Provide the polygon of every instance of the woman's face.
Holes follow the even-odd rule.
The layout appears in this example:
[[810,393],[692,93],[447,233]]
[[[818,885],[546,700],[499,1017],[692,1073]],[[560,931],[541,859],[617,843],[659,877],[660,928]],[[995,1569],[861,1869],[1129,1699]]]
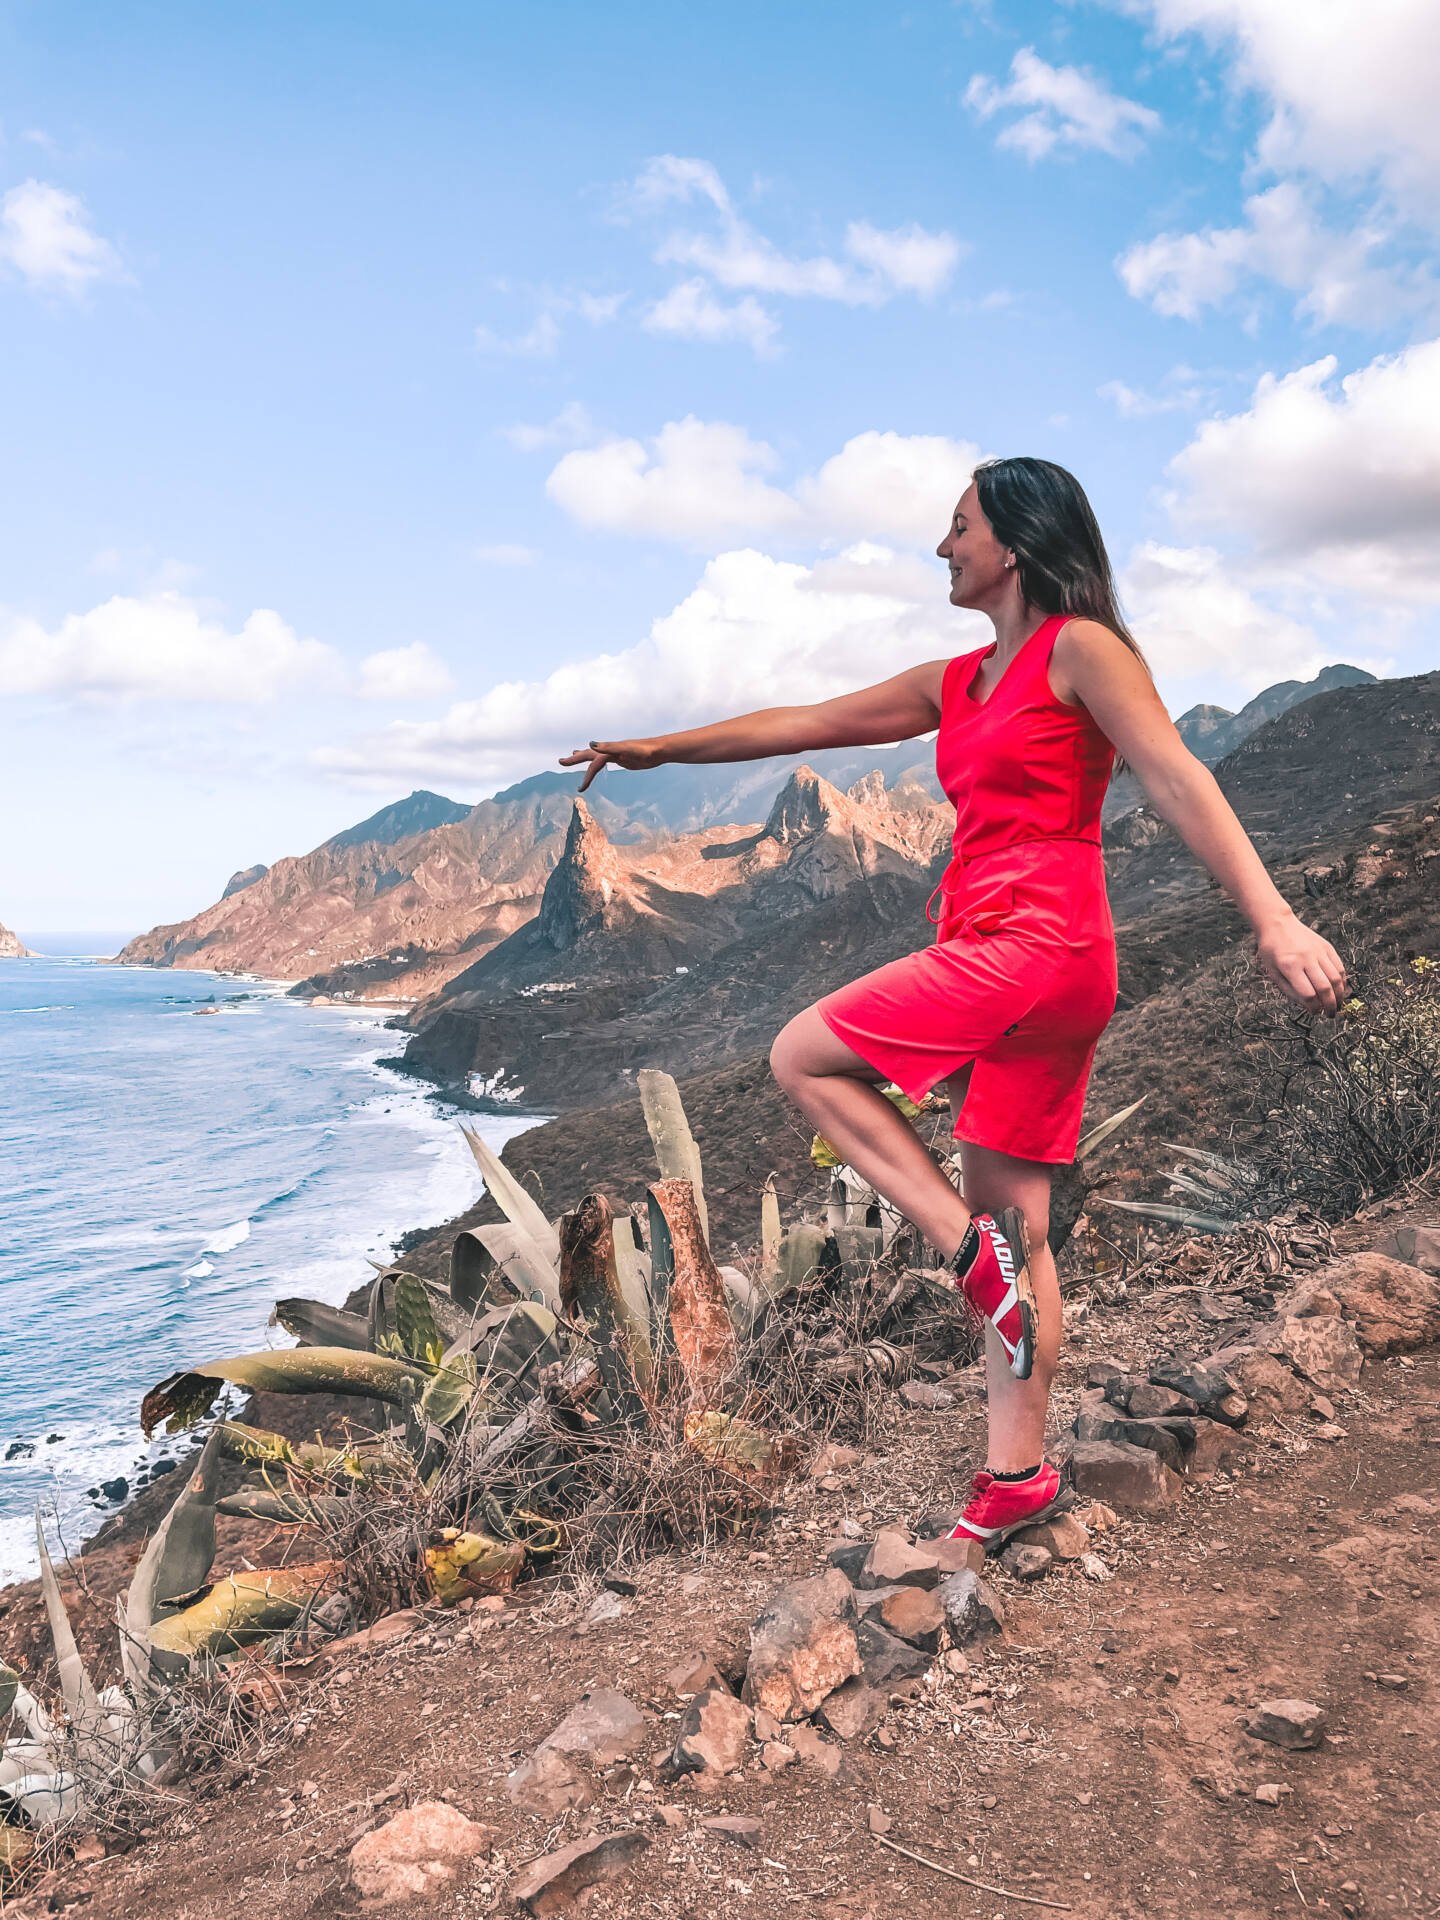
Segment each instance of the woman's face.
[[980,506],[977,490],[973,480],[959,499],[946,534],[937,547],[937,555],[948,563],[950,574],[950,604],[971,609],[991,609],[1012,590],[1016,577],[1013,565],[1006,566],[1014,557],[996,538]]

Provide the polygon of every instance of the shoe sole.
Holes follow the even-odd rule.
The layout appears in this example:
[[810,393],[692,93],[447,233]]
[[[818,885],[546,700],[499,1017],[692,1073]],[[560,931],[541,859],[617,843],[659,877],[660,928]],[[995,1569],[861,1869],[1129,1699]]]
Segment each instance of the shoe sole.
[[965,1532],[945,1536],[946,1538],[975,1540],[983,1546],[987,1555],[998,1554],[1015,1534],[1027,1528],[1041,1524],[1072,1508],[1078,1502],[1074,1489],[1063,1484],[1052,1501],[1032,1515],[1008,1525],[982,1540],[979,1536]]
[[1016,1379],[1027,1380],[1033,1369],[1035,1346],[1035,1298],[1029,1272],[1031,1253],[1028,1225],[1021,1209],[1007,1206],[996,1220],[1012,1246],[1020,1251],[1016,1279],[1018,1299],[1017,1305],[1021,1320],[1022,1334],[1015,1359],[1010,1361],[1010,1371]]

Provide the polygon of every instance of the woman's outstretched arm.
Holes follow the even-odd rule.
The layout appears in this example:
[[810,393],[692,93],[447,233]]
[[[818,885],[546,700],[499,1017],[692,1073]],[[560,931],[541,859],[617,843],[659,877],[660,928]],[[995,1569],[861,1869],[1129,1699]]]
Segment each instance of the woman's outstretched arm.
[[651,768],[668,763],[717,763],[795,754],[832,747],[900,742],[939,725],[940,683],[946,661],[919,664],[872,686],[812,704],[766,708],[680,732],[639,739],[589,742],[588,747],[560,757],[562,767],[590,762],[578,791],[582,793],[607,762],[632,770]]
[[1344,964],[1330,943],[1299,919],[1280,893],[1211,771],[1188,750],[1171,720],[1144,665],[1116,635],[1097,622],[1077,618],[1062,630],[1053,654],[1052,683],[1058,695],[1078,697],[1137,776],[1155,812],[1180,835],[1246,917],[1256,935],[1259,960],[1267,975],[1302,1005],[1334,1015],[1347,993]]

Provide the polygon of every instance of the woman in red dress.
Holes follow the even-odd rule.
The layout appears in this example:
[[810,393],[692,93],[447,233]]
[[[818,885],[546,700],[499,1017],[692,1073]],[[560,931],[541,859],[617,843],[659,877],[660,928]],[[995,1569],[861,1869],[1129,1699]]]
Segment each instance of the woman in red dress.
[[[932,897],[934,941],[821,998],[782,1029],[769,1056],[779,1083],[842,1157],[937,1246],[987,1331],[988,1459],[955,1532],[992,1545],[1052,1508],[1059,1477],[1043,1457],[1046,1410],[1062,1334],[1059,1289],[1047,1242],[1051,1169],[1074,1158],[1094,1048],[1116,1005],[1116,954],[1100,846],[1101,804],[1118,755],[1137,776],[1154,811],[1177,831],[1251,923],[1263,971],[1300,1005],[1334,1015],[1347,990],[1340,956],[1286,905],[1210,771],[1184,747],[1117,608],[1110,564],[1094,514],[1076,478],[1050,461],[1014,457],[982,463],[960,499],[937,553],[949,565],[950,604],[986,614],[996,635],[989,647],[912,667],[870,687],[813,704],[766,709],[655,739],[595,742],[560,763],[589,762],[581,792],[606,763],[640,769],[671,762],[724,762],[907,739],[936,728],[937,775],[957,811],[952,857]],[[943,1080],[948,1087],[964,1185],[958,1193],[879,1086],[892,1081],[915,1101]]]

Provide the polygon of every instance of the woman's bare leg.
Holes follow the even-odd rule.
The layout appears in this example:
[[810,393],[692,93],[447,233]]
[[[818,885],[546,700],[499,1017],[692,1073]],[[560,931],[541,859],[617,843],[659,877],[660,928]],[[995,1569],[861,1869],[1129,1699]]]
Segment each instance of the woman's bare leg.
[[994,1213],[1007,1206],[1020,1207],[1026,1219],[1031,1249],[1029,1271],[1035,1298],[1036,1332],[1032,1372],[1026,1381],[1015,1378],[994,1328],[986,1327],[986,1359],[989,1444],[986,1464],[995,1471],[1021,1471],[1042,1459],[1050,1389],[1058,1363],[1063,1320],[1055,1263],[1048,1244],[1051,1169],[1047,1163],[1021,1159],[967,1142],[960,1143],[964,1195],[972,1210]]
[[770,1063],[776,1079],[807,1118],[832,1143],[842,1159],[904,1215],[947,1260],[959,1249],[969,1225],[970,1211],[901,1112],[877,1090],[883,1077],[836,1035],[812,1006],[788,1022],[771,1046]]

